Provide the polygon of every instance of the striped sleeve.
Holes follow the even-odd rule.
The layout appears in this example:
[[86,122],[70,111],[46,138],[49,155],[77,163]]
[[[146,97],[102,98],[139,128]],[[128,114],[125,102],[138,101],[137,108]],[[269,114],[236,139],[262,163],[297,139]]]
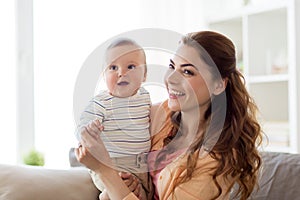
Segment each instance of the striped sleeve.
[[76,134],[76,135],[79,140],[80,132],[83,127],[90,123],[92,121],[98,119],[102,123],[104,119],[105,113],[105,107],[103,103],[102,102],[102,95],[97,95],[91,100],[90,101],[88,105],[85,109],[81,114],[79,124],[77,125]]

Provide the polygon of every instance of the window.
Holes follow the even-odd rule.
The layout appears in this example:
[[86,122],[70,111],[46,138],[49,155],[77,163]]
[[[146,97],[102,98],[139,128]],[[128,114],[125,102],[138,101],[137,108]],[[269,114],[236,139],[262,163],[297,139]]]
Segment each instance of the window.
[[2,126],[0,133],[1,140],[0,151],[0,163],[12,164],[16,163],[16,96],[16,57],[15,50],[16,46],[15,41],[15,1],[0,1],[0,22],[1,26],[0,49],[0,84],[1,98],[0,111],[1,109],[0,119]]

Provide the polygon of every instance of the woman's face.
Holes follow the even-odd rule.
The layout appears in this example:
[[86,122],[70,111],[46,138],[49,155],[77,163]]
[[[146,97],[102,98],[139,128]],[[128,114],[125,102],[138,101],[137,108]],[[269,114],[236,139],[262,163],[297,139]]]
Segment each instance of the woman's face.
[[192,47],[187,45],[180,45],[172,59],[170,59],[169,69],[166,74],[165,79],[165,83],[169,94],[168,107],[173,111],[187,111],[192,110],[196,108],[207,108],[210,102],[211,97],[214,92],[214,89],[216,85],[212,79],[212,75],[208,69],[210,67],[201,59],[198,51]]

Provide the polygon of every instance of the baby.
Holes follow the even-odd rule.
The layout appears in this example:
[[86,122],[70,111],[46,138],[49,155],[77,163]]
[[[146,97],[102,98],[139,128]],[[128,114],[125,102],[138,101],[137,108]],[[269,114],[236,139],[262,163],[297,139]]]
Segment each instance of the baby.
[[[120,171],[133,173],[140,181],[147,194],[150,190],[150,185],[149,180],[146,154],[150,149],[149,117],[151,102],[149,93],[140,85],[145,81],[147,72],[146,63],[146,58],[144,50],[135,42],[129,39],[118,39],[110,44],[107,49],[105,57],[106,67],[104,74],[107,87],[107,90],[102,91],[92,99],[80,118],[80,123],[77,130],[77,135],[82,129],[82,128],[92,121],[98,119],[102,124],[104,128],[100,136],[104,143],[116,168]],[[105,189],[100,179],[91,171],[90,173],[94,183],[99,190],[103,192]]]

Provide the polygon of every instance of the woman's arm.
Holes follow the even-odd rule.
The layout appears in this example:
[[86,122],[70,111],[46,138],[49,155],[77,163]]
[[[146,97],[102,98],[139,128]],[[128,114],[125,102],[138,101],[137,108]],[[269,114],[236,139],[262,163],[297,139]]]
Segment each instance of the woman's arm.
[[122,180],[116,171],[112,168],[98,160],[94,158],[92,154],[90,154],[90,153],[86,147],[82,146],[81,146],[75,150],[75,153],[78,160],[96,173],[102,181],[111,199],[123,199],[127,196],[129,195],[130,191],[129,189]]
[[123,199],[129,197],[134,200],[139,199],[133,195],[129,189],[125,184],[119,175],[117,171],[113,169],[111,160],[107,151],[100,137],[94,138],[96,137],[91,136],[89,132],[94,132],[100,131],[100,127],[98,127],[97,122],[93,122],[91,127],[87,128],[81,132],[81,143],[82,145],[75,149],[75,154],[78,160],[97,174],[102,181],[111,199]]

